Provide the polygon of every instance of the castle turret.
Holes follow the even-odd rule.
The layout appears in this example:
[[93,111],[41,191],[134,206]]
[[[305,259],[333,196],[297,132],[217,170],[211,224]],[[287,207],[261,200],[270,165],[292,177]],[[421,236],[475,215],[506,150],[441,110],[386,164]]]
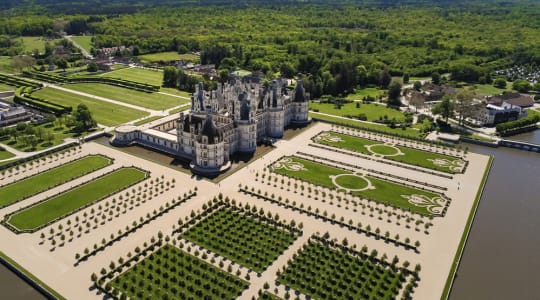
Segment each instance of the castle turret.
[[296,86],[293,92],[292,97],[292,102],[293,108],[291,122],[298,124],[304,124],[309,123],[308,110],[309,112],[309,98],[308,94],[306,94],[300,74]]

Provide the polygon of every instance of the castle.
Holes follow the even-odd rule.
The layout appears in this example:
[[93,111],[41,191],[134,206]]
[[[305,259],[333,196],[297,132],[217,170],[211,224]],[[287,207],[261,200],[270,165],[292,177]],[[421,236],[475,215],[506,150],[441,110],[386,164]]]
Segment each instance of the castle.
[[116,128],[112,143],[118,145],[137,144],[171,154],[176,157],[189,160],[191,168],[195,173],[209,175],[217,174],[229,168],[231,164],[230,157],[237,152],[255,152],[258,143],[269,138],[279,138],[283,136],[285,127],[291,124],[303,125],[308,123],[308,98],[300,78],[292,91],[287,91],[285,81],[281,79],[274,80],[266,87],[257,82],[233,79],[229,83],[217,85],[217,89],[209,92],[204,90],[202,83],[199,83],[191,98],[191,110],[187,113],[181,112],[173,118],[164,118],[145,126],[120,126]]

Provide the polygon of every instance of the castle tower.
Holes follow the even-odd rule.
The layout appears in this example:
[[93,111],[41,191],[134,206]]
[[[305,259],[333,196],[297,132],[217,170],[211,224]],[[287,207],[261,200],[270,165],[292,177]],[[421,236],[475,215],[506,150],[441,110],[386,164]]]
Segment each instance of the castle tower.
[[309,119],[308,115],[309,109],[309,96],[310,95],[306,94],[302,81],[300,74],[299,76],[296,87],[293,92],[292,97],[292,104],[293,106],[291,123],[301,124],[305,124],[309,123]]
[[239,137],[238,150],[242,152],[253,152],[256,150],[257,132],[257,124],[254,118],[254,110],[250,109],[252,108],[248,99],[248,93],[244,91],[244,92],[239,95],[240,108],[239,111],[239,119],[237,119],[237,125]]

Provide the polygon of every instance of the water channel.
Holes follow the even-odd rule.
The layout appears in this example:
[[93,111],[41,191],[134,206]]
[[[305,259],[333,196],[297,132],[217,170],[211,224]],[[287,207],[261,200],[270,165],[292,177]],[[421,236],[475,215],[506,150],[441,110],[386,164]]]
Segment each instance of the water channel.
[[[538,284],[540,280],[540,202],[540,154],[508,148],[490,148],[473,145],[468,145],[472,151],[496,156],[478,209],[450,297],[451,300],[475,300],[538,299]],[[0,264],[0,287],[2,299],[41,300],[45,298],[4,266]],[[510,139],[540,144],[540,130],[515,136]]]

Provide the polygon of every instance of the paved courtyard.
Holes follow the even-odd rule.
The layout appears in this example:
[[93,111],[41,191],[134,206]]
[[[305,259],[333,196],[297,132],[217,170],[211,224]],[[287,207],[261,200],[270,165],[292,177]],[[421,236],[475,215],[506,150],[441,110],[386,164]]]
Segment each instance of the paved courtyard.
[[[76,234],[61,244],[52,245],[46,237],[44,242],[40,235],[50,236],[51,227],[56,231],[61,223],[65,232],[69,219],[73,225],[76,218],[84,219],[101,204],[118,198],[124,191],[94,204],[34,233],[15,234],[4,226],[0,226],[0,250],[17,262],[67,299],[103,299],[104,295],[94,288],[90,278],[92,273],[99,274],[100,270],[142,245],[160,232],[169,236],[179,218],[185,219],[202,210],[205,203],[221,193],[243,205],[248,203],[273,214],[279,214],[281,219],[303,224],[303,234],[259,276],[252,272],[249,280],[250,286],[242,294],[240,299],[250,299],[258,294],[266,282],[270,284],[269,291],[283,298],[286,292],[284,285],[276,285],[276,271],[284,269],[288,262],[313,234],[329,232],[330,238],[340,241],[347,237],[349,245],[359,249],[365,245],[370,249],[376,249],[380,255],[385,254],[390,258],[397,256],[401,262],[408,261],[412,267],[421,264],[420,280],[413,294],[413,299],[439,299],[446,282],[459,243],[484,173],[489,157],[473,153],[466,153],[463,158],[469,162],[465,172],[447,176],[432,175],[414,168],[405,168],[399,164],[389,164],[379,159],[371,159],[346,151],[334,152],[330,148],[310,146],[313,137],[322,132],[333,130],[330,124],[317,123],[290,140],[280,140],[275,145],[275,149],[217,183],[195,177],[94,142],[84,143],[81,149],[27,169],[0,177],[1,186],[90,154],[101,154],[115,159],[112,165],[11,205],[0,210],[0,218],[18,209],[32,204],[122,166],[134,166],[150,172],[150,179],[134,185],[133,189],[138,189],[150,180],[159,180],[173,183],[170,188],[159,190],[154,197],[131,207],[124,213],[115,214],[92,226],[87,233]],[[361,208],[334,201],[316,199],[307,192],[288,188],[261,180],[261,174],[272,174],[268,168],[283,157],[295,155],[316,157],[348,166],[381,171],[390,177],[413,180],[417,182],[410,185],[419,186],[426,182],[437,187],[432,189],[442,192],[452,200],[444,216],[436,216],[431,219],[410,213],[393,209],[401,218],[382,216],[378,213],[361,213]],[[380,229],[381,234],[388,231],[392,237],[398,235],[403,239],[407,237],[414,242],[419,241],[418,252],[395,245],[375,236],[368,236],[291,208],[260,199],[239,191],[239,185],[260,190],[261,194],[274,194],[276,198],[289,199],[292,206],[327,212],[338,220],[352,221]],[[125,237],[77,264],[74,256],[117,233],[154,210],[158,210],[173,199],[196,189],[197,195],[169,211]],[[434,224],[429,229],[404,222],[406,217]],[[385,209],[384,205],[355,199],[359,204],[366,203],[377,208]],[[250,271],[240,267],[242,278]],[[219,259],[213,264],[218,266]],[[352,201],[352,197],[343,196]]]

